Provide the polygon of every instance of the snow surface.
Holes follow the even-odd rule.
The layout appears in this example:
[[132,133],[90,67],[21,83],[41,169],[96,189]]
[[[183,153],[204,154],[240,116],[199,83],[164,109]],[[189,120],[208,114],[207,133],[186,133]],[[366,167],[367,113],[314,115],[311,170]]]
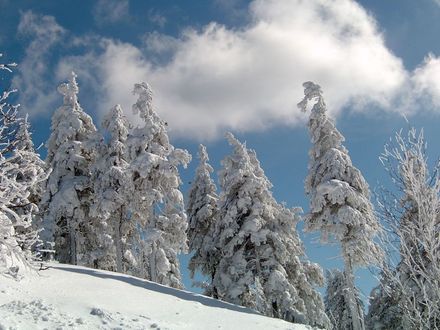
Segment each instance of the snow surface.
[[52,263],[48,269],[29,276],[19,281],[4,277],[0,278],[0,329],[167,329],[238,329],[242,330],[275,329],[291,330],[312,329],[307,326],[289,323],[282,320],[264,317],[251,310],[192,293],[171,288],[127,275],[76,266]]

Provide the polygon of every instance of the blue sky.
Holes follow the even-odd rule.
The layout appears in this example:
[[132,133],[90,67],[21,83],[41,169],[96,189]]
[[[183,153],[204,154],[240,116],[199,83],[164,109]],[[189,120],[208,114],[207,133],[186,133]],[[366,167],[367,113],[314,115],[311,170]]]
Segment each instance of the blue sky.
[[[305,123],[308,118],[295,107],[302,97],[302,81],[312,80],[322,85],[330,112],[344,136],[354,164],[362,171],[373,190],[380,183],[390,185],[378,159],[384,144],[395,131],[408,126],[403,115],[417,128],[424,127],[431,162],[438,158],[440,95],[440,45],[437,32],[440,28],[440,2],[436,0],[355,1],[347,0],[194,0],[190,1],[154,0],[42,1],[0,0],[0,49],[5,59],[20,64],[13,75],[2,75],[0,82],[1,89],[11,83],[19,89],[18,100],[22,105],[22,111],[30,114],[36,144],[45,142],[50,133],[50,116],[62,101],[55,88],[73,70],[77,71],[80,88],[80,101],[85,111],[92,115],[98,127],[102,115],[116,103],[121,103],[129,117],[133,99],[131,88],[135,82],[146,81],[152,85],[158,113],[168,121],[173,144],[188,149],[195,157],[198,143],[206,143],[212,164],[218,171],[222,157],[231,151],[222,137],[227,130],[231,130],[251,148],[256,150],[265,172],[273,183],[275,197],[291,206],[300,206],[307,210],[308,203],[303,191],[303,182],[307,173],[309,138]],[[316,235],[302,234],[310,260],[321,263],[326,268],[340,265],[336,249],[316,244]],[[367,271],[359,271],[358,283],[365,295],[375,282]],[[198,162],[194,159],[188,169],[181,171],[186,191]]]

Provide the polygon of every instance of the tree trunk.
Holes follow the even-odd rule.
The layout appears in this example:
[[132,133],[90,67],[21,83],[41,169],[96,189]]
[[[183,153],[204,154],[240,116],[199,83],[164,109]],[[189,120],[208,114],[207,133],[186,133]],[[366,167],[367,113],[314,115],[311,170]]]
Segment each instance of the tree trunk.
[[73,225],[72,224],[72,219],[70,219],[69,224],[69,248],[70,260],[70,264],[75,265],[77,264],[76,237],[76,231]]
[[150,257],[150,280],[153,282],[157,282],[156,265],[156,242],[153,242],[152,245],[152,251]]
[[353,330],[365,330],[364,323],[363,312],[360,307],[356,298],[354,280],[354,276],[351,261],[349,255],[344,258],[345,270],[345,276],[347,288],[346,293],[347,303],[349,307],[352,321],[352,326]]
[[123,211],[123,207],[121,207],[120,210],[120,215],[118,219],[116,220],[115,229],[115,238],[116,258],[116,268],[117,272],[122,273],[122,255],[121,236],[120,232],[122,221]]

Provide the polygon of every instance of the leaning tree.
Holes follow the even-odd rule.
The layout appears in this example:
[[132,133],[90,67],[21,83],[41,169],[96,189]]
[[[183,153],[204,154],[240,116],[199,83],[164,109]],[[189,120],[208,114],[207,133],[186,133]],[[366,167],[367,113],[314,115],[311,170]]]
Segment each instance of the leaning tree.
[[332,239],[340,242],[345,269],[345,277],[347,284],[347,300],[350,310],[353,330],[364,329],[364,320],[363,311],[355,296],[354,271],[355,266],[365,266],[378,263],[382,254],[380,247],[375,243],[374,238],[380,227],[376,218],[369,195],[369,188],[367,183],[359,170],[353,165],[347,150],[343,145],[344,138],[335,126],[334,122],[327,116],[327,110],[320,86],[311,82],[303,83],[305,98],[297,105],[302,111],[306,111],[308,101],[315,100],[309,119],[308,126],[312,144],[309,154],[310,159],[308,169],[309,173],[305,182],[305,190],[310,199],[310,210],[305,219],[305,231],[320,231],[322,241],[326,242]]

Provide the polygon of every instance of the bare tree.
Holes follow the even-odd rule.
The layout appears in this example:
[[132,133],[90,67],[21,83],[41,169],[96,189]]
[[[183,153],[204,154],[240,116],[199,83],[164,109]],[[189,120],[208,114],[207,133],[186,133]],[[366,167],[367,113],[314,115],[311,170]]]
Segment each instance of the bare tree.
[[[381,194],[379,203],[381,216],[387,230],[385,241],[389,243],[386,263],[383,266],[381,284],[382,295],[385,300],[394,302],[395,306],[391,306],[401,317],[401,327],[415,329],[440,329],[440,218],[439,214],[440,200],[440,179],[438,171],[439,162],[431,174],[429,170],[425,141],[423,131],[419,133],[412,127],[405,136],[400,132],[396,134],[395,140],[385,146],[385,150],[380,158],[385,168],[389,173],[397,189],[397,193],[388,192]],[[380,330],[380,316],[376,315],[371,310],[369,318],[376,318],[376,328]]]

